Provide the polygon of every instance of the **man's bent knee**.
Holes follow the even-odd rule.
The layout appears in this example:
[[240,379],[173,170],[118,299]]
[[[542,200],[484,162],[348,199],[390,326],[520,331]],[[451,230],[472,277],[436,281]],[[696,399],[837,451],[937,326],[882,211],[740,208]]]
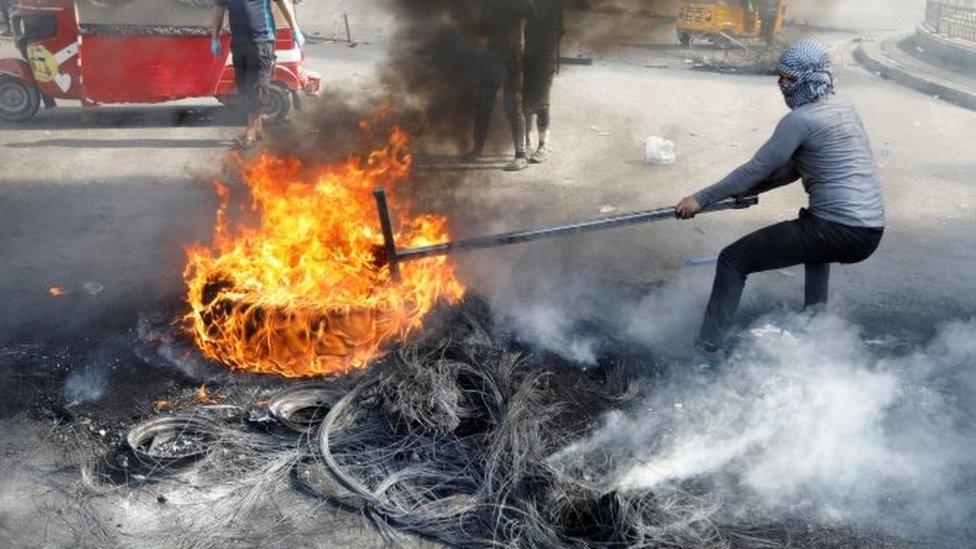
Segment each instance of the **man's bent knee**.
[[721,252],[718,258],[718,264],[720,268],[728,269],[744,277],[751,273],[747,267],[747,263],[741,249],[737,247],[733,244],[724,248]]

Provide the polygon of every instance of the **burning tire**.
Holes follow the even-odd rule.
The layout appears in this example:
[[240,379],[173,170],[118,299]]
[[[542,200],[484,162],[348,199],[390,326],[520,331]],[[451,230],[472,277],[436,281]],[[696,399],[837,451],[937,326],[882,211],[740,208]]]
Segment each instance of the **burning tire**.
[[9,76],[0,76],[0,119],[9,122],[23,122],[34,116],[39,108],[41,101],[40,94],[36,87],[16,78]]
[[132,427],[127,434],[126,442],[135,457],[144,465],[154,467],[175,467],[187,465],[205,456],[216,443],[218,427],[209,421],[193,417],[166,416],[151,419],[140,423]]
[[[223,297],[221,293],[234,287],[226,280],[216,280],[204,285],[200,323],[204,336],[197,342],[206,353],[235,368],[255,371],[254,362],[265,363],[266,369],[258,371],[292,377],[304,377],[326,373],[348,373],[377,353],[380,347],[375,334],[392,333],[391,321],[383,311],[363,307],[349,310],[325,307],[311,307],[292,310],[256,303],[246,299]],[[278,409],[283,416],[274,417],[286,425],[292,412],[302,414],[311,413],[312,398],[306,390],[301,403],[285,400]],[[302,433],[306,429],[299,424],[310,420],[296,418],[292,429]]]
[[[412,162],[407,134],[396,126],[383,127],[386,114],[382,113],[360,125],[365,136],[378,143],[371,151],[350,154],[345,160],[309,167],[296,158],[265,154],[245,160],[244,181],[250,191],[257,219],[233,223],[227,216],[231,201],[231,191],[217,180],[213,183],[221,203],[217,208],[213,247],[190,246],[184,277],[190,309],[185,321],[204,357],[236,370],[295,378],[345,374],[362,369],[389,350],[389,342],[402,341],[423,328],[423,321],[436,305],[460,301],[466,291],[446,257],[428,258],[403,266],[399,279],[394,280],[389,265],[381,259],[382,230],[373,189],[390,186],[409,178]],[[409,201],[399,200],[393,203],[393,213],[401,222],[395,238],[409,246],[450,241],[446,217],[430,214],[411,214]]]

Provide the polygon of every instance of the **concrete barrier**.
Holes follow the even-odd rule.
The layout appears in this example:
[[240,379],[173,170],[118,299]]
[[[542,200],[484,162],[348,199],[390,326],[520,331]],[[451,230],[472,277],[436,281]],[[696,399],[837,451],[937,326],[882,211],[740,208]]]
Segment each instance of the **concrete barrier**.
[[903,36],[890,39],[883,42],[862,42],[854,51],[854,58],[870,71],[910,88],[972,110],[976,110],[976,89],[969,89],[941,79],[932,74],[918,70],[885,54],[884,49],[885,45],[896,47],[896,42],[909,37]]
[[976,71],[976,43],[961,39],[948,37],[938,34],[923,24],[918,26],[915,39],[917,45],[923,48],[927,53],[936,57],[944,63],[968,70]]

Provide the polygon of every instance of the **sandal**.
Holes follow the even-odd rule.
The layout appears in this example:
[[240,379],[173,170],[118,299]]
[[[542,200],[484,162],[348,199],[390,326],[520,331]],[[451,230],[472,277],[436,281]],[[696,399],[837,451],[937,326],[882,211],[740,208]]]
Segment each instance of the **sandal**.
[[505,171],[514,172],[523,170],[529,167],[529,163],[528,159],[524,156],[517,156],[516,158],[507,164],[504,168]]
[[549,158],[549,150],[545,146],[541,146],[529,156],[529,162],[534,164],[538,164],[545,163]]

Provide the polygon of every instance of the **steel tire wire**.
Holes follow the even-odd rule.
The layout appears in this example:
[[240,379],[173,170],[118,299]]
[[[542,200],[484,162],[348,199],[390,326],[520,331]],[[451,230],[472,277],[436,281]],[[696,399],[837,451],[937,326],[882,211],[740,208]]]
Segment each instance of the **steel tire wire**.
[[[394,478],[389,477],[375,490],[371,490],[347,472],[343,466],[339,464],[332,452],[332,433],[342,428],[341,419],[348,408],[355,406],[360,396],[378,385],[380,379],[376,378],[355,388],[339,401],[325,417],[318,431],[320,456],[327,470],[338,483],[365,503],[366,508],[379,513],[383,519],[395,525],[409,529],[417,533],[435,538],[445,543],[456,545],[463,541],[446,533],[439,535],[437,531],[432,529],[416,528],[417,524],[416,518],[405,513],[403,509],[391,505],[379,496],[392,486],[407,477]],[[425,517],[426,520],[435,520],[460,515],[471,510],[469,505],[449,510],[442,516]]]

